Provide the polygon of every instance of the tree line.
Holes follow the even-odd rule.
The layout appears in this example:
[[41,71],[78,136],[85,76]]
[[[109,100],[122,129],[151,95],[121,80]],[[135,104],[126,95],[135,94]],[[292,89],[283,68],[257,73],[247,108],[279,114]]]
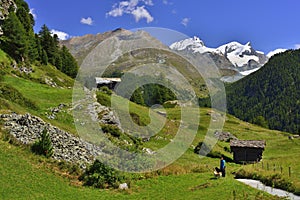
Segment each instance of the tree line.
[[227,94],[228,112],[243,120],[273,129],[299,134],[300,132],[300,50],[290,50],[283,53],[278,54],[272,57],[266,65],[256,72],[227,87]]
[[59,44],[59,39],[57,35],[52,33],[46,25],[43,25],[38,33],[34,33],[33,28],[35,24],[34,18],[30,11],[28,4],[22,0],[15,0],[16,7],[12,5],[9,9],[9,13],[7,17],[3,20],[2,24],[2,28],[3,34],[0,38],[0,48],[3,50],[18,63],[24,63],[28,65],[35,62],[39,62],[44,65],[50,64],[54,65],[57,69],[70,76],[74,78],[77,74],[78,69],[78,65],[74,57],[70,53],[68,49],[64,46],[61,47]]

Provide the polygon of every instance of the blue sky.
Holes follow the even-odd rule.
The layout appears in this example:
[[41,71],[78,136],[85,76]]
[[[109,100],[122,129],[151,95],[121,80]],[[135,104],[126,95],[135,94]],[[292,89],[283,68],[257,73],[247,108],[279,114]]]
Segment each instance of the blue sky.
[[87,34],[93,34],[106,32],[120,27],[126,29],[132,29],[144,27],[159,27],[171,29],[181,32],[191,37],[195,35],[201,38],[207,47],[217,47],[223,44],[233,41],[237,41],[245,45],[249,40],[255,49],[266,53],[278,48],[285,48],[287,49],[300,47],[300,0],[294,0],[210,0],[125,0],[121,1],[115,0],[88,0],[84,1],[64,0],[26,0],[36,18],[35,32],[39,31],[41,26],[45,24],[51,29],[58,31],[63,38],[65,32],[65,37],[79,36]]

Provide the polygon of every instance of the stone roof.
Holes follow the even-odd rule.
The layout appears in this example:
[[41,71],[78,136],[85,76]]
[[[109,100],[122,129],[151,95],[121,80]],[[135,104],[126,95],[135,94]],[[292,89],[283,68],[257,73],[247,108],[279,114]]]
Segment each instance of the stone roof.
[[256,148],[260,148],[264,149],[266,144],[267,143],[263,140],[231,140],[230,143],[230,147],[241,147]]
[[96,83],[97,84],[108,84],[114,82],[121,82],[121,79],[119,78],[107,78],[95,77]]

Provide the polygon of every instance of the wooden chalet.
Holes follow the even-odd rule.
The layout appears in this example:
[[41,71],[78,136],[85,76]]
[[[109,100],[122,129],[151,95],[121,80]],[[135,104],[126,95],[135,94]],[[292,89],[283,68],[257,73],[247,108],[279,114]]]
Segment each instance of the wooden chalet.
[[233,153],[233,158],[236,163],[249,163],[258,162],[262,159],[262,155],[265,148],[266,142],[262,140],[231,140],[230,142],[230,146],[231,150]]

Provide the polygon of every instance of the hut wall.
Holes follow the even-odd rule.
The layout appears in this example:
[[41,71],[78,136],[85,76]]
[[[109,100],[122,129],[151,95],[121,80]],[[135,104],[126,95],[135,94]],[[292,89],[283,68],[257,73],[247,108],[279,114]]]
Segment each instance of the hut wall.
[[233,157],[235,162],[253,162],[260,161],[262,157],[263,149],[259,148],[240,147],[239,147],[232,147],[231,149],[233,152]]

